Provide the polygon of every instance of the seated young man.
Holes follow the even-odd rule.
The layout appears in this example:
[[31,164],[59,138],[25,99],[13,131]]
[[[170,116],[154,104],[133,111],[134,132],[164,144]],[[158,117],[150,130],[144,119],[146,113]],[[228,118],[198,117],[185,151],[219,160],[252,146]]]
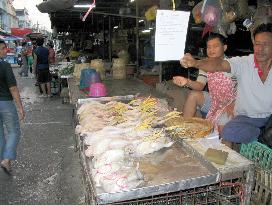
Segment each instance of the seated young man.
[[[192,89],[187,98],[185,104],[183,111],[184,118],[194,117],[197,109],[200,109],[201,112],[207,114],[206,118],[212,122],[219,131],[221,131],[223,127],[231,118],[233,114],[232,109],[231,110],[236,94],[236,79],[230,73],[224,72],[216,72],[212,73],[208,72],[206,75],[206,81],[202,81],[203,86],[199,89],[198,83],[182,77],[174,77],[174,83],[181,86],[186,85]],[[208,58],[217,58],[224,59],[225,57],[224,52],[226,51],[227,47],[225,38],[221,35],[216,33],[211,33],[207,39],[206,44],[207,48],[206,49]],[[208,81],[209,92],[201,91],[204,87]],[[200,70],[202,78],[206,73]]]

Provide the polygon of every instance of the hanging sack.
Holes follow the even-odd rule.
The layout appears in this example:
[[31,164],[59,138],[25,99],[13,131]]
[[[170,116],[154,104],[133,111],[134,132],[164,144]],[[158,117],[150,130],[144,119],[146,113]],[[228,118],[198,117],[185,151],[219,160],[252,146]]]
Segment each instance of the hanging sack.
[[200,2],[195,6],[194,7],[192,10],[193,17],[196,24],[198,24],[202,22],[201,15],[201,10],[203,6],[203,1]]
[[203,4],[201,12],[202,14],[202,20],[207,24],[212,27],[216,26],[219,21],[221,18],[222,10],[220,4],[218,0],[205,0]]

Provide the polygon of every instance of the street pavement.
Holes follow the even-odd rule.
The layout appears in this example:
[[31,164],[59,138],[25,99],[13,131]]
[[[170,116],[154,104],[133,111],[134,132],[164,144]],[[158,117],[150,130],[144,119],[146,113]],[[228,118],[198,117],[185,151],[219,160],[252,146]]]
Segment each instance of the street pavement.
[[21,123],[22,135],[18,148],[17,159],[13,164],[13,169],[12,176],[9,176],[0,169],[0,205],[8,205],[12,204],[17,205],[84,205],[84,192],[81,173],[81,167],[79,160],[78,153],[74,151],[73,135],[74,131],[72,115],[72,106],[68,104],[62,104],[62,100],[58,95],[51,98],[39,98],[39,92],[38,88],[34,86],[36,79],[30,78],[19,77],[18,72],[20,68],[13,66],[13,70],[16,76],[19,88],[23,102],[26,114],[25,120]]

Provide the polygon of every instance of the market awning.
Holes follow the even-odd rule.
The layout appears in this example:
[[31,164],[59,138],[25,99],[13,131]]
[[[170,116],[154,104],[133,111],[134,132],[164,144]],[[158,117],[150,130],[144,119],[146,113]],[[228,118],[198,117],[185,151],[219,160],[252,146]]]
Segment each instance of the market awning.
[[43,13],[50,13],[55,12],[61,10],[67,9],[73,7],[73,5],[78,1],[76,0],[46,0],[48,1],[43,1],[43,2],[37,5],[38,10]]
[[[130,0],[96,0],[95,2],[95,6],[84,22],[82,20],[83,16],[85,15],[89,8],[80,8],[79,5],[88,5],[93,4],[94,0],[78,0],[74,3],[79,7],[75,7],[70,4],[71,8],[63,7],[59,7],[59,10],[54,12],[49,12],[49,8],[47,11],[50,15],[51,22],[52,28],[56,28],[56,32],[67,32],[76,33],[80,31],[87,32],[98,32],[104,28],[108,29],[110,20],[113,26],[122,24],[123,28],[133,28],[136,23],[136,19],[144,16],[143,11],[147,8],[154,5],[158,5],[159,0],[137,0],[138,7],[140,12],[136,15],[136,4]],[[55,10],[57,7],[55,4]]]
[[40,38],[47,38],[48,36],[44,34],[40,33],[32,33],[25,35],[32,40],[33,40]]
[[6,41],[16,41],[23,40],[23,38],[17,36],[9,35],[6,36],[0,35],[0,39]]
[[15,36],[24,37],[28,34],[33,32],[32,29],[26,28],[11,28],[11,34]]

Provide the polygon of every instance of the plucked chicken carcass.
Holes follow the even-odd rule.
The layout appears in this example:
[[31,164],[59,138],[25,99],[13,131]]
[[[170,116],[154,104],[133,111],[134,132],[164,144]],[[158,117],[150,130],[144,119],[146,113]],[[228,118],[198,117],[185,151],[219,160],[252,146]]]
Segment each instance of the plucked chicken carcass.
[[100,184],[100,180],[102,177],[110,175],[116,172],[121,169],[121,167],[124,165],[117,162],[115,163],[107,164],[99,168],[95,169],[92,168],[92,164],[90,167],[90,170],[92,170],[92,176],[96,185],[97,186],[101,186]]
[[94,168],[98,168],[104,165],[109,164],[115,162],[120,162],[124,161],[125,157],[125,151],[121,149],[115,149],[113,150],[109,150],[105,152],[99,156],[95,157],[92,161]]
[[100,183],[102,187],[105,191],[109,193],[114,192],[129,190],[135,188],[141,184],[142,182],[143,184],[143,176],[139,170],[138,171],[138,166],[137,168],[131,167],[123,167],[123,168],[109,175],[104,176],[100,178]]

